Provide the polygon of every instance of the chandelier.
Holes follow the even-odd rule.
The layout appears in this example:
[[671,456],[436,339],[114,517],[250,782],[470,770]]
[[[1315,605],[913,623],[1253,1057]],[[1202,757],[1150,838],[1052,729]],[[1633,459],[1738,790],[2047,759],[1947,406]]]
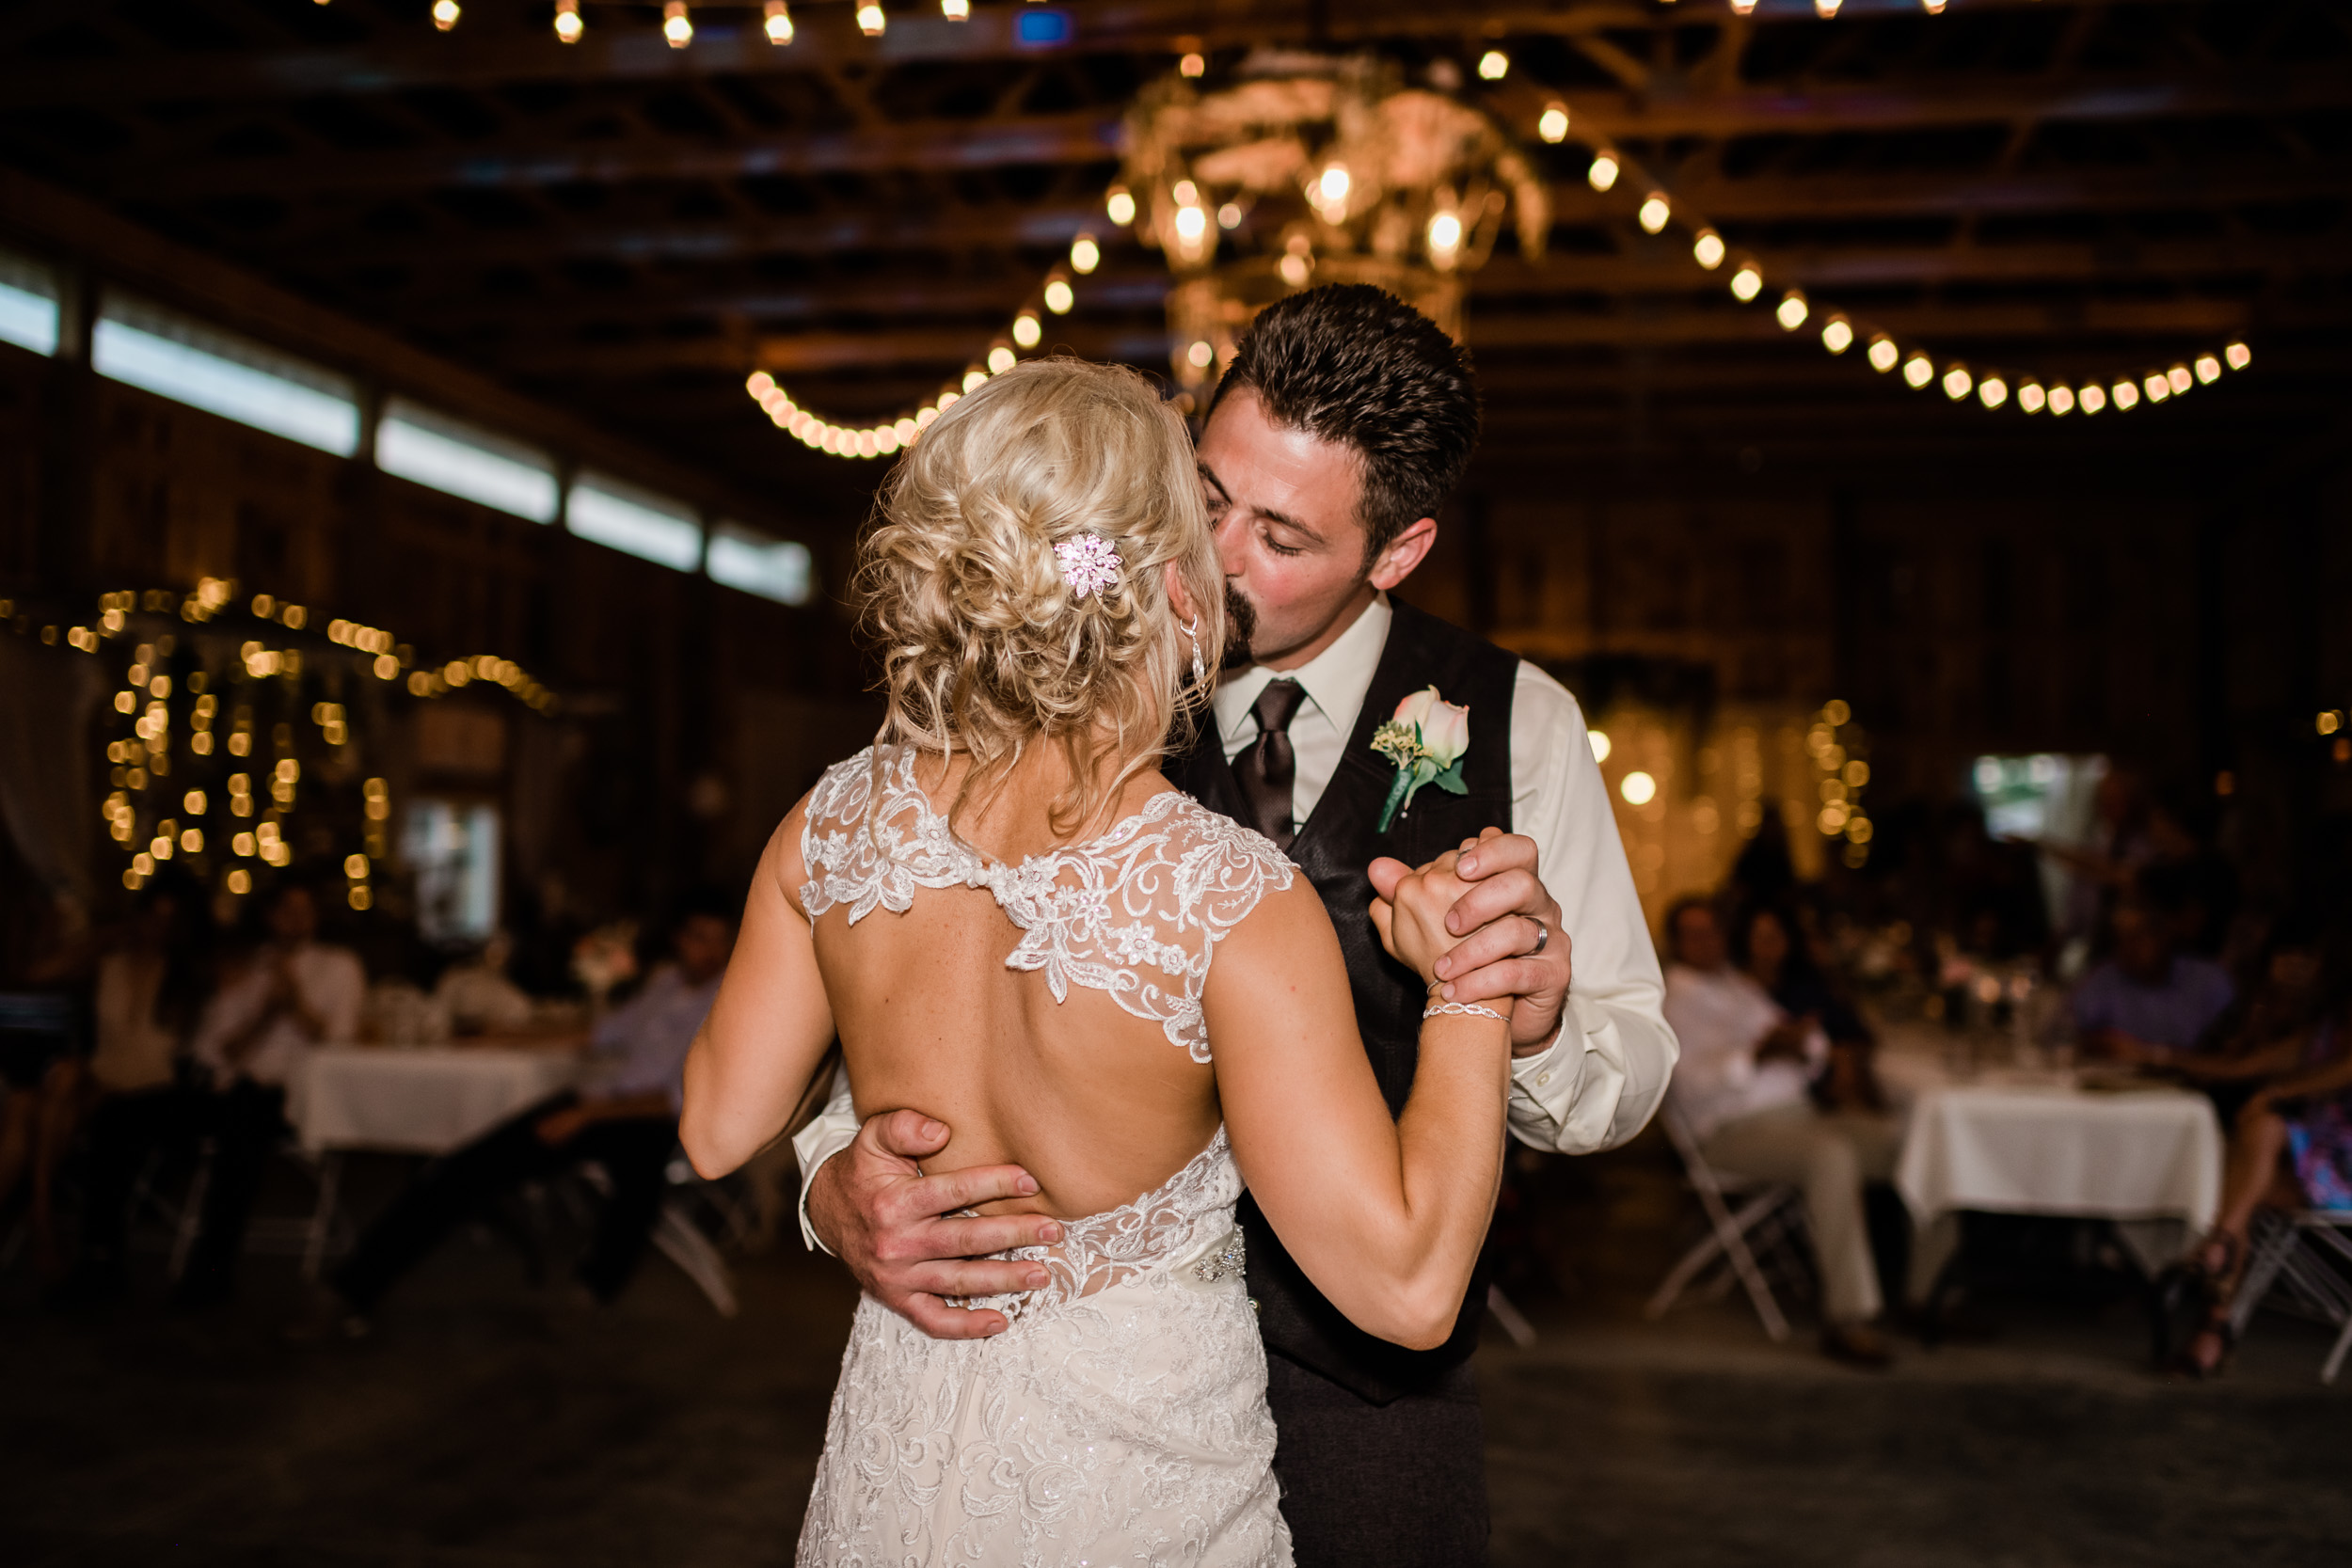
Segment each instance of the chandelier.
[[1167,300],[1173,371],[1184,388],[1197,389],[1230,362],[1237,337],[1258,310],[1291,293],[1326,283],[1372,283],[1412,304],[1460,341],[1464,277],[1486,261],[1507,218],[1529,260],[1540,259],[1551,218],[1549,192],[1505,129],[1490,116],[1453,96],[1451,69],[1434,68],[1423,86],[1408,86],[1397,66],[1379,58],[1260,51],[1242,62],[1235,85],[1208,92],[1184,72],[1148,87],[1126,119],[1122,185],[1112,194],[1112,214],[1163,251],[1175,279]]

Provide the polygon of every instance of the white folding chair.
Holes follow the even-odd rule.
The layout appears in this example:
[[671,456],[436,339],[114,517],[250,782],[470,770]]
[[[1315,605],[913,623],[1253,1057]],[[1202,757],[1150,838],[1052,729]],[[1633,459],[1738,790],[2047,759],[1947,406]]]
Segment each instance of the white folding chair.
[[1717,1173],[1706,1160],[1686,1121],[1671,1102],[1661,1112],[1661,1120],[1708,1219],[1710,1233],[1689,1250],[1663,1279],[1645,1307],[1647,1318],[1661,1319],[1691,1286],[1712,1268],[1717,1272],[1702,1291],[1702,1300],[1719,1300],[1736,1280],[1745,1291],[1770,1339],[1786,1341],[1790,1328],[1774,1294],[1770,1271],[1790,1285],[1807,1278],[1802,1194],[1792,1183],[1751,1181]]
[[2307,1210],[2289,1212],[2259,1212],[2253,1228],[2246,1275],[2231,1307],[2230,1323],[2233,1337],[2240,1337],[2256,1311],[2281,1283],[2293,1304],[2340,1330],[2321,1371],[2321,1383],[2332,1385],[2352,1347],[2352,1210]]

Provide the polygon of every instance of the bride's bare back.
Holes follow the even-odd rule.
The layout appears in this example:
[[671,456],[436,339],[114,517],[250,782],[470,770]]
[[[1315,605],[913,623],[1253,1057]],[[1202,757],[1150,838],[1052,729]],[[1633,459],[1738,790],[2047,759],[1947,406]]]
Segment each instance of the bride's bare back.
[[1071,1220],[1112,1209],[1160,1184],[1207,1146],[1220,1119],[1201,998],[1216,943],[1294,874],[1272,846],[1177,794],[1156,772],[1133,780],[1106,811],[1108,829],[1073,843],[1057,843],[1045,805],[1059,790],[1030,775],[1059,760],[1047,751],[950,834],[943,808],[955,798],[962,769],[888,748],[878,776],[864,754],[835,768],[785,826],[803,863],[801,895],[862,1116],[918,1106],[954,1129],[933,1169],[1019,1163],[1039,1180],[1041,1193],[1015,1207]]

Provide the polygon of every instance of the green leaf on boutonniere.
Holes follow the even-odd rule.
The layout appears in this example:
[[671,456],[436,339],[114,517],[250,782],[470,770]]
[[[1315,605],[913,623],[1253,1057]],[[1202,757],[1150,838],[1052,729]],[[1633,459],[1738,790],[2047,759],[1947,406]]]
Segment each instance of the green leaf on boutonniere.
[[1467,787],[1462,775],[1462,760],[1457,758],[1454,763],[1443,771],[1436,774],[1430,781],[1445,791],[1459,796],[1467,793]]

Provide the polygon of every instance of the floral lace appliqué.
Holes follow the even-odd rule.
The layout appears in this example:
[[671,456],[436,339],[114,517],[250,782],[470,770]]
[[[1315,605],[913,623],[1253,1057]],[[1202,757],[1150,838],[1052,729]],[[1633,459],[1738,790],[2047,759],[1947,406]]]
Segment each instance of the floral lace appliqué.
[[1216,942],[1249,913],[1266,890],[1290,886],[1292,864],[1264,837],[1172,791],[1156,796],[1101,837],[1007,864],[991,860],[959,839],[915,782],[914,750],[894,746],[860,753],[829,769],[811,796],[802,844],[807,877],[801,896],[810,920],[845,904],[852,926],[878,908],[904,913],[917,888],[985,887],[1023,936],[1005,962],[1009,969],[1041,973],[1057,1003],[1073,984],[1107,993],[1128,1013],[1161,1023],[1167,1037],[1200,1063],[1211,1060],[1200,999]]

